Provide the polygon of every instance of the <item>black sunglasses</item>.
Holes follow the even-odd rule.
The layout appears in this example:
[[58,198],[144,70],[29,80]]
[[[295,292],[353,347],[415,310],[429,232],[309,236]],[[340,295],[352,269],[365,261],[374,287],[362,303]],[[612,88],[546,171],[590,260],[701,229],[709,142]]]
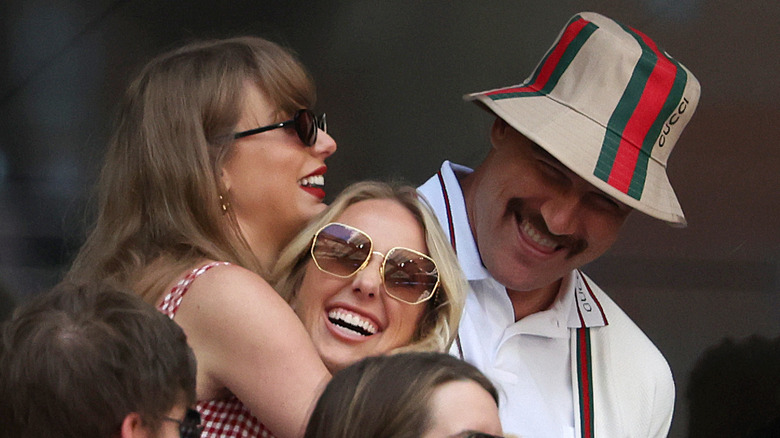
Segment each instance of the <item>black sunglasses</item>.
[[320,129],[327,133],[327,126],[326,117],[324,113],[319,117],[315,116],[313,112],[307,109],[300,109],[294,113],[292,119],[278,123],[239,132],[233,134],[233,138],[237,139],[256,134],[287,126],[291,124],[293,125],[298,136],[305,146],[312,146],[316,143],[318,130]]
[[163,420],[175,422],[179,424],[179,433],[181,438],[199,438],[203,429],[200,415],[195,409],[187,409],[184,419],[180,420],[168,417],[163,417]]

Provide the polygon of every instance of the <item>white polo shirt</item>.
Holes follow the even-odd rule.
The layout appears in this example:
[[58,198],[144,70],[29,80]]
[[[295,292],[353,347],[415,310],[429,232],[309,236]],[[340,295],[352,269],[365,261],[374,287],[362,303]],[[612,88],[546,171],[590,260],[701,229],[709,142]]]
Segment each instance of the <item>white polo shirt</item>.
[[559,293],[551,307],[515,322],[513,307],[504,286],[493,279],[483,266],[469,226],[463,196],[458,179],[471,172],[469,168],[445,162],[440,172],[419,188],[432,207],[455,248],[460,263],[474,293],[469,293],[459,331],[459,342],[452,346],[451,354],[461,357],[478,367],[498,388],[500,395],[500,415],[505,433],[525,437],[573,437],[580,431],[575,425],[575,399],[572,366],[572,328],[605,326],[606,320],[599,306],[592,305],[584,316],[575,299],[575,288],[582,290],[582,279],[578,271],[573,271],[564,279]]
[[457,178],[470,173],[471,169],[446,162],[440,173],[448,198],[446,204],[438,176],[434,177],[419,189],[429,202],[449,234],[450,230],[449,221],[453,223],[455,248],[462,268],[474,293],[469,293],[459,331],[460,343],[453,345],[451,353],[462,357],[479,368],[498,388],[500,395],[500,413],[504,432],[525,437],[574,437],[575,430],[572,397],[569,320],[574,304],[573,294],[567,294],[568,287],[563,287],[550,309],[526,317],[515,323],[513,308],[505,287],[492,278],[483,266],[469,226],[463,195]]

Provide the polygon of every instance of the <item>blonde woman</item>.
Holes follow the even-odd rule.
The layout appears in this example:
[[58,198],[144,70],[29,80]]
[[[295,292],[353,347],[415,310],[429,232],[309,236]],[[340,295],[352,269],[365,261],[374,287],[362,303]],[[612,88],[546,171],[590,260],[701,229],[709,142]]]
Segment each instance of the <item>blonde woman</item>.
[[282,253],[275,271],[277,278],[276,289],[290,304],[301,319],[329,371],[335,372],[367,356],[404,351],[431,351],[446,352],[454,339],[465,298],[465,284],[454,254],[434,216],[412,187],[374,182],[361,182],[346,188],[334,201],[325,213],[319,216],[298,235]]

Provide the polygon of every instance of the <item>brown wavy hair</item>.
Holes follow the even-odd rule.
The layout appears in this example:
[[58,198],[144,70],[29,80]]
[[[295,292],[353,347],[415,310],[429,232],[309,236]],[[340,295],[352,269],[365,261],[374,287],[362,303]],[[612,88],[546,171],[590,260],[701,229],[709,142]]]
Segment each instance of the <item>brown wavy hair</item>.
[[124,96],[98,183],[98,216],[95,224],[66,277],[68,282],[81,283],[106,280],[131,289],[152,303],[158,299],[165,287],[186,269],[203,259],[227,261],[252,270],[264,277],[268,268],[260,265],[242,234],[232,213],[223,214],[220,197],[224,192],[219,175],[221,166],[230,155],[232,136],[241,114],[245,89],[249,85],[257,86],[275,107],[278,118],[289,116],[298,109],[312,107],[315,99],[314,85],[308,73],[290,51],[261,37],[246,37],[195,42],[156,57],[143,68]]
[[441,385],[455,381],[474,381],[489,393],[498,407],[499,399],[498,392],[490,380],[471,364],[444,353],[420,352],[412,352],[386,356],[368,357],[346,368],[335,375],[320,397],[310,418],[303,438],[327,438],[331,437],[350,438],[370,437],[375,438],[416,438],[424,435],[431,423],[430,401],[435,390]]

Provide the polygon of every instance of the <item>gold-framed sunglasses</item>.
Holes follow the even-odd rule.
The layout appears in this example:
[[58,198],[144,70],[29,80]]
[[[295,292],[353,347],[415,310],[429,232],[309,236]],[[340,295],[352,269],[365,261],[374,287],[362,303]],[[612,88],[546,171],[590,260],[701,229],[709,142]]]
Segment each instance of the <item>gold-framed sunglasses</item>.
[[439,285],[438,269],[434,260],[419,251],[402,247],[394,247],[385,254],[373,250],[373,241],[368,234],[356,228],[333,221],[319,229],[313,239],[310,251],[313,261],[319,270],[340,278],[349,278],[366,267],[373,255],[381,256],[383,260],[379,269],[383,287],[388,296],[404,303],[414,305],[427,301],[436,293]]

